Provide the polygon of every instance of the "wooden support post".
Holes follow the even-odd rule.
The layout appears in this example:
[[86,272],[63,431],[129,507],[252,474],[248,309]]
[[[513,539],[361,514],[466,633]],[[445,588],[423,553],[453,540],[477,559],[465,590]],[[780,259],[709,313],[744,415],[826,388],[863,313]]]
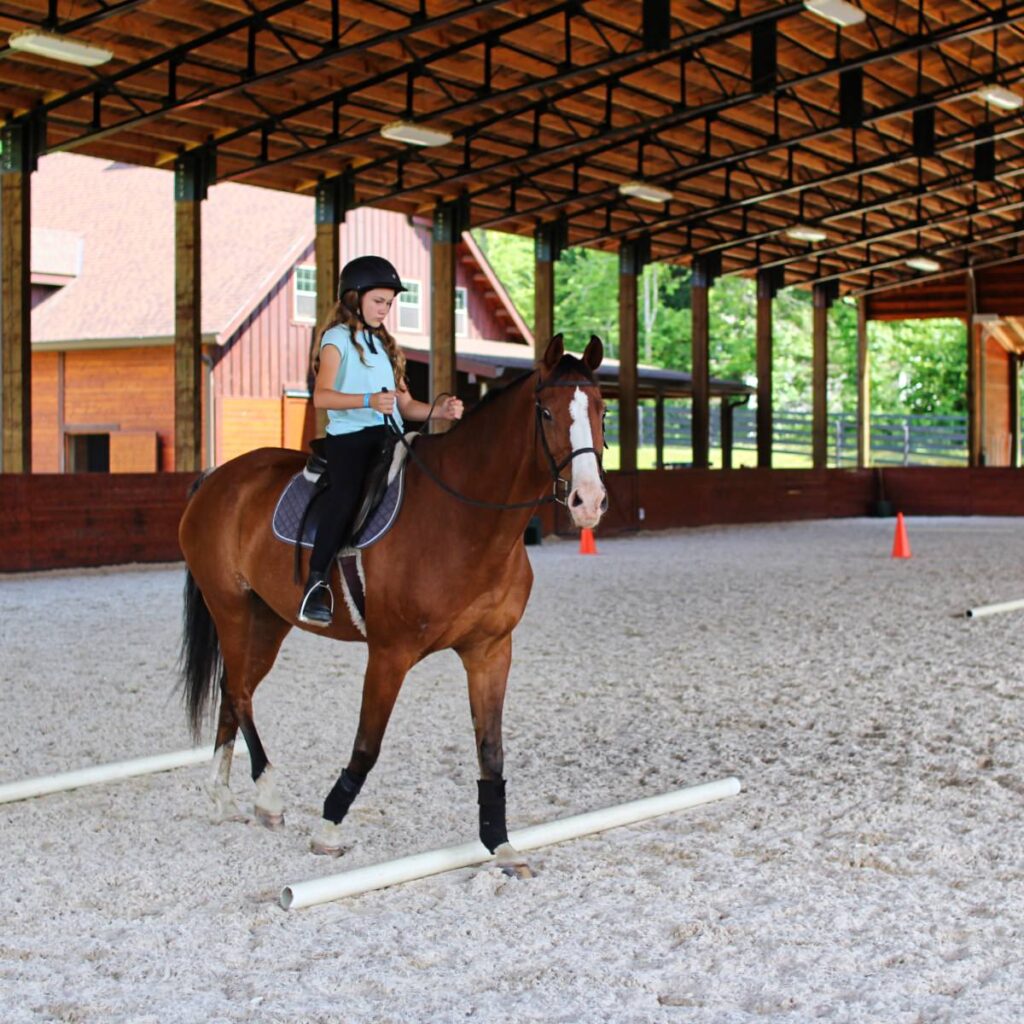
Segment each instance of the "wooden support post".
[[[349,187],[349,178],[337,177],[318,183],[316,192],[314,253],[316,264],[316,323],[311,332],[311,350],[317,339],[320,325],[325,324],[338,299],[338,286],[340,275],[340,237],[339,226],[344,220],[347,207],[347,195]],[[314,410],[313,417],[316,437],[325,435],[328,417],[326,409]],[[310,375],[310,403],[312,403],[313,379]]]
[[642,271],[642,252],[638,242],[622,242],[620,250],[619,273],[619,423],[620,469],[629,473],[637,470],[638,427],[638,333],[637,314],[638,276]]
[[710,437],[709,290],[720,270],[721,262],[719,253],[712,256],[696,258],[693,263],[691,293],[692,327],[691,355],[692,397],[692,465],[696,468],[709,468]]
[[31,175],[35,167],[34,142],[30,128],[22,123],[5,126],[2,135],[3,150],[0,156],[0,304],[0,366],[2,370],[2,446],[0,450],[0,473],[30,473],[31,469],[31,298],[30,271]]
[[175,427],[174,470],[181,472],[197,472],[202,468],[201,389],[201,213],[208,186],[213,177],[212,156],[202,151],[196,151],[179,157],[175,165],[175,350],[174,359]]
[[982,391],[981,356],[981,325],[975,323],[976,304],[975,283],[973,271],[968,269],[965,280],[966,290],[965,316],[967,347],[968,464],[972,467],[982,466],[983,462],[982,448],[983,444],[981,421],[984,398]]
[[818,284],[813,289],[812,396],[812,468],[822,469],[827,468],[828,442],[827,392],[828,342],[828,313],[834,293],[827,285]]
[[655,424],[656,468],[660,470],[664,468],[664,445],[665,419],[664,394],[658,393],[655,400]]
[[1012,468],[1021,468],[1021,438],[1020,434],[1021,418],[1020,369],[1021,357],[1015,353],[1010,353],[1008,359],[1009,385],[1010,435],[1010,464]]
[[734,436],[734,420],[733,415],[735,406],[726,395],[720,398],[720,427],[722,466],[722,470],[732,470],[732,463]]
[[534,343],[536,361],[541,359],[554,332],[554,264],[558,257],[558,248],[557,244],[558,224],[550,223],[537,227],[535,234]]
[[[429,380],[430,400],[445,392],[456,394],[457,379],[455,337],[455,300],[456,246],[462,234],[458,207],[455,203],[440,202],[435,209],[431,251],[431,326]],[[451,425],[446,421],[434,421],[431,429],[440,433]]]
[[773,304],[780,278],[773,272],[781,267],[758,271],[756,305],[756,365],[757,387],[757,464],[759,468],[772,468],[773,431]]
[[868,323],[867,298],[862,296],[858,299],[857,312],[857,469],[864,469],[871,465],[871,398],[870,375],[870,355],[868,345]]

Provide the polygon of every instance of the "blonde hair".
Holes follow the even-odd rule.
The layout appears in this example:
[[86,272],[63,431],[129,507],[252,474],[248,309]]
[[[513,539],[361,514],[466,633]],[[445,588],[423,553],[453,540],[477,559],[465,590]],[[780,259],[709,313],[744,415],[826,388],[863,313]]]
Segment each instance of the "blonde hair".
[[314,379],[319,371],[321,345],[324,334],[333,327],[341,325],[349,329],[352,342],[363,365],[368,366],[363,346],[358,336],[361,331],[366,330],[379,339],[390,361],[394,374],[396,389],[406,390],[406,357],[400,346],[382,324],[376,328],[369,328],[362,319],[357,311],[359,307],[359,294],[353,290],[344,293],[321,323],[317,325],[311,350],[310,366]]

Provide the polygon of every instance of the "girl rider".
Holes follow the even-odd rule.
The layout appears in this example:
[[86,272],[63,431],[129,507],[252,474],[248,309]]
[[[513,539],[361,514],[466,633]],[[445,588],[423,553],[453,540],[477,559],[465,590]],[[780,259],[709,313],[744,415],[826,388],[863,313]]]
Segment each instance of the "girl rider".
[[[316,376],[313,398],[315,408],[328,410],[325,447],[331,483],[320,500],[325,504],[310,559],[310,570],[298,616],[300,622],[324,628],[332,622],[333,600],[329,584],[332,561],[348,537],[368,472],[382,447],[386,431],[384,415],[391,414],[401,429],[403,418],[425,420],[430,414],[430,406],[411,397],[405,378],[406,357],[383,324],[396,295],[405,289],[392,263],[378,256],[363,256],[348,262],[341,272],[338,291],[339,299],[320,332],[318,344],[314,346],[313,368]],[[449,397],[439,403],[432,414],[436,419],[456,420],[462,417],[463,405],[459,398]]]

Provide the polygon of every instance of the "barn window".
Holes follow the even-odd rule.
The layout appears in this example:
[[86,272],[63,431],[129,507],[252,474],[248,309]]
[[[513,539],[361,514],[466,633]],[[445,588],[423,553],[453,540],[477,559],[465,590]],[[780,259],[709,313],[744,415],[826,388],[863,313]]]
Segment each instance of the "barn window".
[[316,268],[309,266],[298,266],[295,271],[295,279],[294,317],[296,321],[315,322],[317,305],[316,276]]
[[398,295],[398,326],[400,330],[421,331],[421,297],[420,282],[412,280],[403,280],[406,290]]
[[468,332],[468,302],[467,289],[464,287],[456,287],[455,292],[455,332],[456,336],[465,336]]

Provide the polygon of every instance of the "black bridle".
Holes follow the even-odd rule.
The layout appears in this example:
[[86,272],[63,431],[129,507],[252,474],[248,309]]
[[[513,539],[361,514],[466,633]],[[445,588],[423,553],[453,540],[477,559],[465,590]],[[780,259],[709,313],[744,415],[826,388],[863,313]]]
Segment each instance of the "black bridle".
[[[512,510],[530,508],[554,502],[566,506],[571,490],[571,479],[566,479],[560,474],[578,456],[590,453],[595,455],[603,479],[602,454],[592,447],[573,449],[561,462],[556,462],[547,438],[545,423],[551,419],[551,412],[544,407],[539,396],[542,390],[549,387],[600,387],[596,381],[562,380],[546,381],[540,380],[534,390],[536,427],[552,477],[552,493],[532,501],[512,503],[495,503],[472,498],[457,491],[438,477],[415,452],[391,415],[384,414],[385,424],[394,432],[407,451],[408,455],[432,482],[450,496],[471,506],[496,510]],[[424,431],[438,401],[445,397],[453,397],[448,393],[441,393],[434,399],[427,419],[419,433]],[[560,483],[564,489],[559,493]]]
[[[544,423],[551,419],[551,413],[543,406],[539,397],[535,397],[535,404],[537,427],[552,477],[553,492],[549,499],[565,506],[571,489],[571,480],[566,480],[561,474],[564,468],[571,465],[572,461],[579,455],[593,453],[598,463],[599,471],[603,480],[603,469],[601,453],[592,447],[573,449],[561,462],[556,462],[549,445]],[[535,390],[535,396],[539,396],[543,389],[549,387],[599,387],[598,382],[566,381],[562,380],[546,381],[540,380]],[[558,495],[559,482],[565,486],[563,497]]]

